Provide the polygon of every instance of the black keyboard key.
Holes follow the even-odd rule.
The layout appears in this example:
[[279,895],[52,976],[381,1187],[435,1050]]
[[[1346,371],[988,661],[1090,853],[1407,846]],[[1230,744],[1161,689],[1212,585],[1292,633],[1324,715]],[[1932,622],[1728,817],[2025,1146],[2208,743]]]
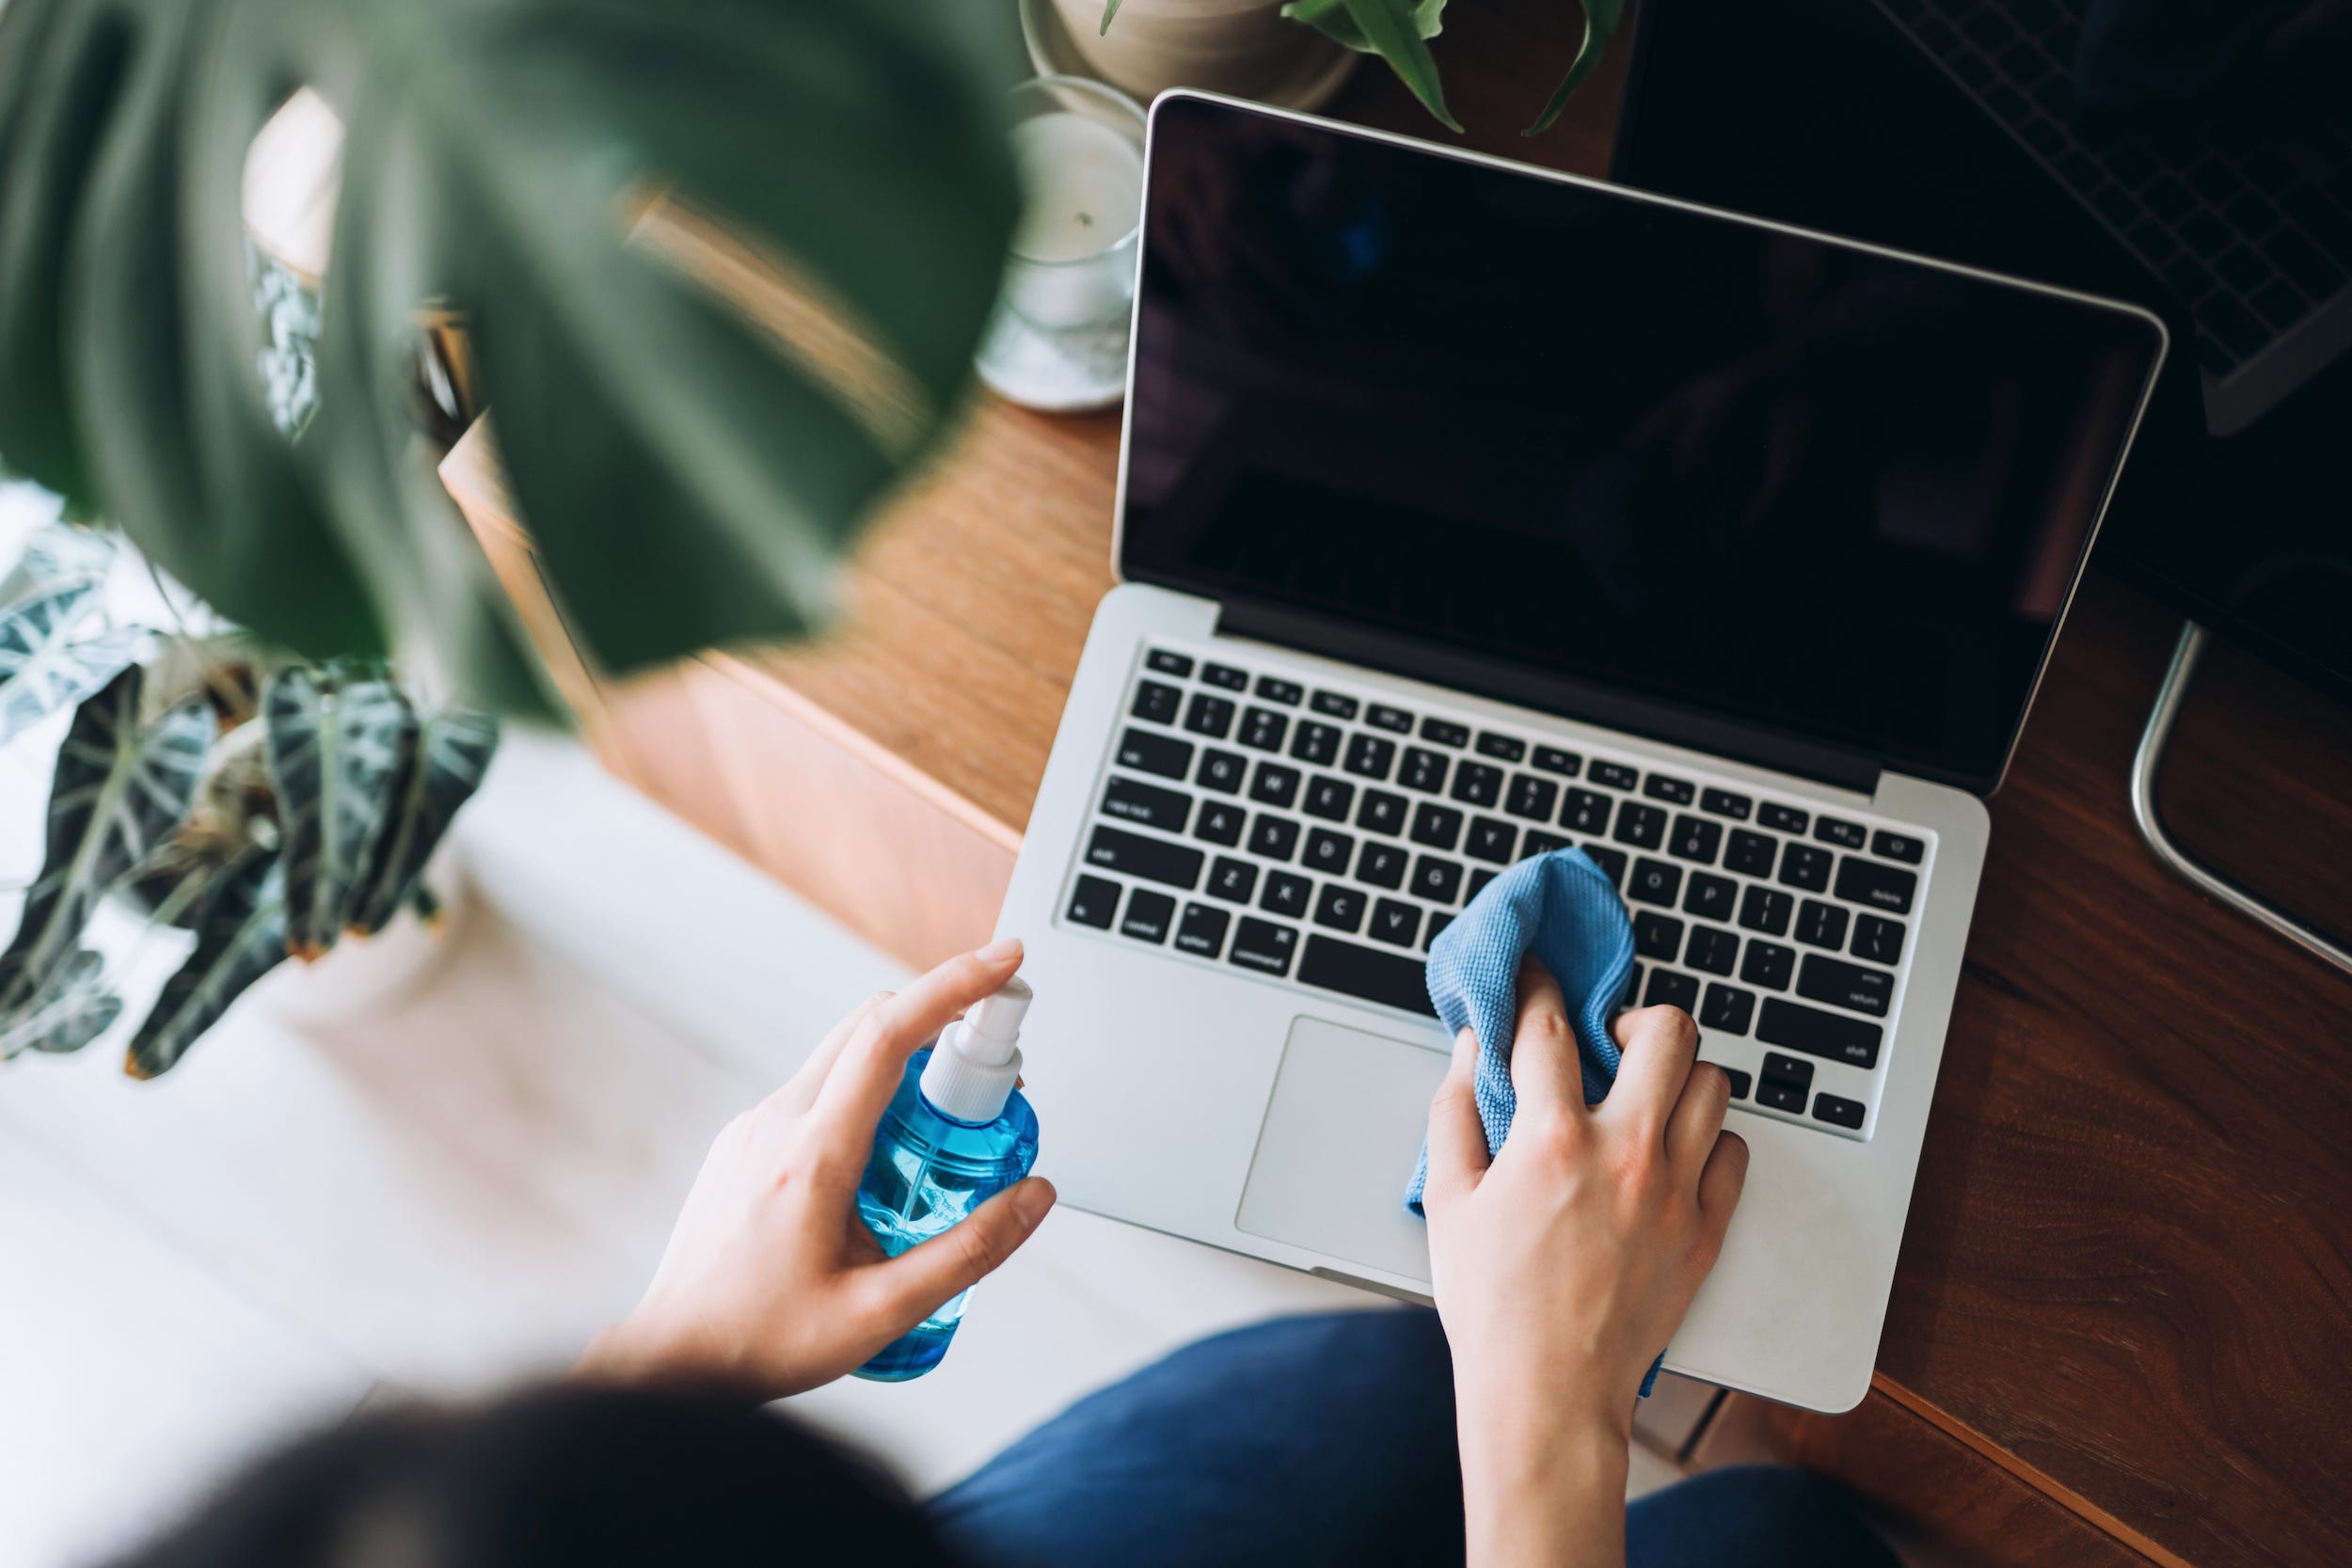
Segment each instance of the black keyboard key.
[[1519,851],[1521,858],[1531,858],[1568,847],[1570,841],[1560,835],[1540,830],[1529,829],[1523,833]]
[[1407,853],[1401,847],[1367,841],[1359,854],[1356,873],[1357,879],[1370,885],[1395,890],[1402,886],[1408,861]]
[[1709,787],[1701,791],[1700,805],[1702,810],[1710,814],[1740,821],[1748,820],[1753,809],[1753,802],[1749,798],[1730,791]]
[[1342,780],[1326,776],[1317,776],[1309,782],[1301,808],[1307,815],[1333,822],[1344,822],[1355,800],[1355,786]]
[[1359,713],[1360,705],[1357,699],[1339,693],[1318,690],[1312,696],[1311,705],[1317,714],[1346,721],[1353,721]]
[[1679,894],[1683,874],[1680,868],[1664,862],[1645,857],[1636,862],[1625,891],[1629,899],[1671,909]]
[[1174,737],[1129,728],[1122,733],[1116,758],[1121,767],[1173,779],[1182,779],[1189,768],[1194,750],[1193,744]]
[[1237,793],[1242,787],[1248,770],[1248,759],[1242,754],[1215,748],[1208,748],[1203,751],[1200,771],[1195,782],[1203,788],[1228,794]]
[[1428,998],[1424,966],[1419,958],[1372,948],[1314,932],[1309,936],[1297,976],[1301,982],[1366,1001],[1426,1016],[1433,1013]]
[[1616,1007],[1621,1010],[1639,1006],[1645,970],[1642,964],[1636,963],[1630,966],[1625,990],[1616,1003]]
[[1165,650],[1152,649],[1146,653],[1146,666],[1155,672],[1182,678],[1191,675],[1195,662],[1188,657]]
[[1249,847],[1253,853],[1271,860],[1289,861],[1295,849],[1300,832],[1300,824],[1295,820],[1260,813],[1254,819],[1249,839]]
[[1194,830],[1194,836],[1206,842],[1225,847],[1232,847],[1240,843],[1246,825],[1246,813],[1240,806],[1227,801],[1204,801]]
[[1413,842],[1432,848],[1453,850],[1458,842],[1465,814],[1461,810],[1424,801],[1415,811],[1410,835]]
[[1279,752],[1287,734],[1289,721],[1286,716],[1272,709],[1253,705],[1245,711],[1238,737],[1240,744],[1258,751]]
[[1386,780],[1392,765],[1396,750],[1396,742],[1359,732],[1351,737],[1343,765],[1345,770],[1361,777],[1377,780]]
[[1638,955],[1644,958],[1672,962],[1679,953],[1684,927],[1683,923],[1670,915],[1647,910],[1636,912],[1632,921]]
[[1364,790],[1356,819],[1356,826],[1366,831],[1396,835],[1404,832],[1407,818],[1407,801],[1404,797],[1391,792],[1368,788]]
[[1287,706],[1297,706],[1304,698],[1304,689],[1298,682],[1269,675],[1261,675],[1255,683],[1254,689],[1256,696]]
[[1765,1078],[1793,1084],[1802,1087],[1809,1087],[1815,1073],[1814,1062],[1767,1052],[1762,1064],[1762,1074]]
[[1879,830],[1872,834],[1870,850],[1878,856],[1915,865],[1920,863],[1924,854],[1924,841],[1918,837]]
[[1418,896],[1434,903],[1449,904],[1454,901],[1460,891],[1464,868],[1459,863],[1426,854],[1416,858],[1410,890]]
[[1761,806],[1758,816],[1760,825],[1781,832],[1804,833],[1810,820],[1807,812],[1778,804],[1767,802]]
[[1721,823],[1688,815],[1678,815],[1675,819],[1667,851],[1677,858],[1702,864],[1714,863],[1723,834]]
[[1366,714],[1366,721],[1374,727],[1403,735],[1409,735],[1413,728],[1413,717],[1404,710],[1381,704],[1372,704]]
[[1832,857],[1829,851],[1813,845],[1791,843],[1785,847],[1778,880],[1784,885],[1810,892],[1825,891],[1829,885]]
[[1762,1065],[1756,1095],[1757,1102],[1772,1108],[1800,1114],[1805,1109],[1814,1070],[1812,1063],[1768,1052]]
[[1575,777],[1581,772],[1581,759],[1579,754],[1560,748],[1539,745],[1534,749],[1532,763],[1538,770],[1565,777]]
[[1456,768],[1451,795],[1453,799],[1474,806],[1493,807],[1500,798],[1503,776],[1502,769],[1491,765],[1464,760]]
[[1456,918],[1451,913],[1433,912],[1428,916],[1423,937],[1423,948],[1433,945],[1439,936]]
[[1751,1073],[1744,1069],[1725,1068],[1724,1071],[1730,1082],[1730,1098],[1735,1101],[1746,1100],[1751,1092],[1752,1079]]
[[1705,999],[1697,1016],[1702,1027],[1738,1035],[1746,1035],[1752,1023],[1756,998],[1752,992],[1718,983],[1707,985]]
[[1397,782],[1408,788],[1433,794],[1441,792],[1449,768],[1449,759],[1441,753],[1420,747],[1406,747],[1404,752]]
[[1660,775],[1651,774],[1644,785],[1644,794],[1649,798],[1678,805],[1688,805],[1694,800],[1695,788],[1690,782]]
[[1193,695],[1184,719],[1184,727],[1192,732],[1222,740],[1230,732],[1235,709],[1231,700],[1197,690]]
[[1844,944],[1849,917],[1845,910],[1819,900],[1807,899],[1801,904],[1795,927],[1795,936],[1800,942],[1835,951]]
[[1750,886],[1744,891],[1738,921],[1744,927],[1775,936],[1783,934],[1788,930],[1793,905],[1792,896],[1788,893],[1758,886]]
[[1155,943],[1166,942],[1175,917],[1176,903],[1173,896],[1138,887],[1130,894],[1119,927],[1120,935]]
[[1851,848],[1862,848],[1867,837],[1866,830],[1860,825],[1847,820],[1824,816],[1818,819],[1815,825],[1814,836],[1820,841]]
[[1550,781],[1521,773],[1513,775],[1502,808],[1512,815],[1534,821],[1549,822],[1558,796],[1558,785]]
[[1259,902],[1260,907],[1267,912],[1302,919],[1307,913],[1311,884],[1308,878],[1286,871],[1269,871]]
[[1289,753],[1301,762],[1321,767],[1332,766],[1337,762],[1342,733],[1336,726],[1311,721],[1303,721],[1298,724]]
[[1255,918],[1245,918],[1239,921],[1229,961],[1236,965],[1279,976],[1288,974],[1299,934],[1295,928]]
[[1808,1092],[1805,1087],[1781,1082],[1768,1076],[1761,1081],[1756,1092],[1756,1099],[1757,1103],[1775,1109],[1800,1114],[1804,1110]]
[[1507,865],[1517,858],[1516,847],[1518,831],[1513,824],[1498,818],[1480,816],[1471,821],[1462,849],[1468,856],[1498,865]]
[[1368,935],[1376,941],[1406,948],[1414,947],[1420,933],[1421,912],[1417,907],[1398,900],[1383,898],[1376,901],[1373,910]]
[[1671,1006],[1691,1013],[1699,1002],[1699,982],[1692,976],[1661,969],[1651,974],[1644,999],[1644,1006]]
[[1692,872],[1683,906],[1686,912],[1708,919],[1727,922],[1733,919],[1736,911],[1737,885],[1728,879],[1703,872]]
[[1204,858],[1200,850],[1099,824],[1092,830],[1085,858],[1090,865],[1189,890],[1198,882]]
[[1862,1103],[1823,1092],[1816,1096],[1812,1116],[1817,1119],[1852,1130],[1861,1129],[1867,1110]]
[[1742,875],[1758,878],[1769,877],[1775,862],[1777,851],[1776,841],[1764,834],[1744,830],[1733,830],[1729,835],[1727,850],[1724,862],[1724,868]]
[[1286,765],[1263,760],[1258,764],[1252,778],[1249,792],[1250,800],[1260,803],[1286,809],[1295,802],[1302,779],[1299,769]]
[[1120,894],[1120,885],[1104,879],[1082,875],[1076,879],[1071,902],[1067,910],[1067,918],[1074,923],[1107,931],[1112,927]]
[[1221,952],[1231,918],[1226,911],[1197,902],[1187,903],[1176,935],[1175,944],[1180,950],[1214,958]]
[[1520,762],[1526,755],[1527,747],[1525,742],[1518,738],[1489,732],[1482,732],[1478,736],[1476,749],[1480,754],[1511,763]]
[[1182,695],[1178,688],[1159,682],[1146,680],[1139,682],[1130,711],[1134,717],[1169,725],[1175,722],[1179,714]]
[[1626,853],[1600,843],[1587,842],[1581,846],[1581,849],[1599,868],[1613,886],[1622,887],[1628,862]]
[[1470,731],[1467,725],[1432,717],[1423,719],[1420,727],[1421,736],[1437,744],[1458,749],[1469,744]]
[[1482,891],[1495,879],[1499,873],[1488,868],[1472,868],[1470,873],[1465,892],[1465,904],[1474,900]]
[[1307,868],[1327,876],[1343,876],[1354,856],[1355,841],[1349,836],[1328,829],[1316,828],[1308,834],[1301,864]]
[[1232,666],[1215,662],[1204,665],[1200,678],[1208,685],[1237,691],[1246,689],[1248,681],[1246,672]]
[[1793,949],[1783,945],[1751,938],[1747,943],[1740,973],[1741,979],[1749,984],[1774,990],[1787,990],[1792,974],[1795,956]]
[[1587,775],[1592,781],[1619,790],[1633,790],[1639,782],[1638,770],[1622,764],[1597,761],[1590,766]]
[[1218,857],[1212,867],[1206,891],[1210,895],[1238,903],[1248,903],[1255,892],[1259,877],[1258,867],[1248,863],[1232,857]]
[[1729,975],[1735,972],[1740,940],[1734,933],[1720,927],[1703,925],[1692,927],[1683,961],[1691,967],[1714,974]]
[[1854,956],[1872,961],[1891,965],[1897,963],[1900,958],[1905,929],[1903,923],[1865,914],[1856,918],[1851,950]]
[[1763,1003],[1755,1036],[1765,1042],[1868,1069],[1875,1068],[1883,1032],[1880,1025],[1816,1009],[1779,998],[1766,998]]
[[1182,833],[1191,808],[1191,798],[1184,793],[1116,775],[1107,782],[1101,808],[1101,814],[1174,833]]
[[1581,834],[1599,834],[1606,832],[1612,807],[1611,799],[1597,792],[1580,788],[1571,788],[1566,791],[1560,820],[1563,825]]
[[1899,914],[1910,912],[1917,881],[1917,874],[1848,855],[1839,864],[1836,893],[1840,898]]
[[1891,1001],[1893,975],[1886,971],[1864,967],[1818,954],[1807,954],[1800,967],[1796,990],[1800,996],[1878,1017],[1886,1017]]
[[1642,848],[1656,848],[1662,843],[1666,823],[1666,814],[1660,808],[1628,800],[1620,808],[1613,836],[1615,841]]
[[1314,919],[1317,925],[1350,933],[1356,932],[1362,923],[1367,896],[1362,890],[1337,883],[1326,883],[1317,897]]

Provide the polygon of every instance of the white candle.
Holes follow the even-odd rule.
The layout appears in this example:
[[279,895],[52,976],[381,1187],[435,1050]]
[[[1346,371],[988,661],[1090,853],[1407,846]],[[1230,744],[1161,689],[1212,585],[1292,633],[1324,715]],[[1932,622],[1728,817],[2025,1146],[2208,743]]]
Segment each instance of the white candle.
[[1125,314],[1132,293],[1134,246],[1127,242],[1139,221],[1143,176],[1142,153],[1132,137],[1099,119],[1077,112],[1059,112],[1024,119],[1013,128],[1012,146],[1025,188],[1025,209],[1014,239],[1007,298],[1013,308],[1039,326],[1057,329],[1089,326]]

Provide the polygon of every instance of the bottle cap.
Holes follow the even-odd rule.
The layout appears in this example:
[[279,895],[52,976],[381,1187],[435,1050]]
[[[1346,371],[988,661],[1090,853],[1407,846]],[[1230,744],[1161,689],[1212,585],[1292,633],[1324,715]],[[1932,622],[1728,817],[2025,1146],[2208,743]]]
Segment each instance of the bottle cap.
[[981,1125],[995,1120],[1002,1113],[1022,1069],[1022,1057],[1017,1046],[1020,1025],[1034,994],[1026,982],[1015,976],[997,991],[975,1004],[962,1018],[944,1030],[919,1081],[920,1093],[935,1111],[955,1120]]

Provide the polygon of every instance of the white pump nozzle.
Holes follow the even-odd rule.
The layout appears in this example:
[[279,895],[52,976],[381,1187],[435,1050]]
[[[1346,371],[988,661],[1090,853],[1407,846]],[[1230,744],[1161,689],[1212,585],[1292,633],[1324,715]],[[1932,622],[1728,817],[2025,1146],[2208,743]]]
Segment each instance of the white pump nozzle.
[[1000,1117],[1021,1071],[1022,1058],[1017,1046],[1020,1025],[1034,994],[1026,982],[1015,976],[997,991],[972,1006],[964,1017],[943,1031],[920,1080],[921,1094],[935,1111],[957,1120],[979,1125]]

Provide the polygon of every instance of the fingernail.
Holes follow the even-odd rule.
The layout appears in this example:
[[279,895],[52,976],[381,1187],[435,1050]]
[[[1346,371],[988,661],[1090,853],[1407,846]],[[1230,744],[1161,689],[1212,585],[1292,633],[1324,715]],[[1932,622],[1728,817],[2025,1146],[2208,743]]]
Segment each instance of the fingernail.
[[994,963],[1019,956],[1022,950],[1022,941],[1016,937],[1008,937],[994,941],[976,951],[975,957],[984,962]]
[[1016,1187],[1012,1196],[1013,1211],[1025,1228],[1034,1228],[1053,1207],[1057,1196],[1051,1183],[1041,1178],[1031,1178]]

